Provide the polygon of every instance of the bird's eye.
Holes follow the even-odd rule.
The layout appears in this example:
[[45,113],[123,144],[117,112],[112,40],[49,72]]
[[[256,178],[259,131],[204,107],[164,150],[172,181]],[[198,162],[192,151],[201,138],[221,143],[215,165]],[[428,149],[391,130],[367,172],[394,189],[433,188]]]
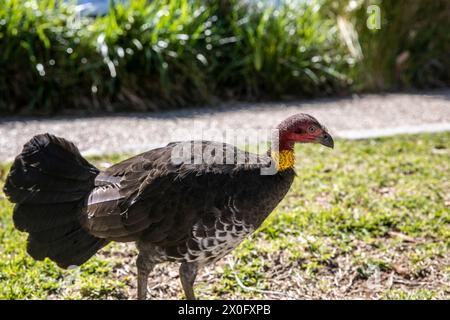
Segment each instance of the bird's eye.
[[310,133],[314,133],[316,130],[317,129],[316,126],[311,126],[308,128],[308,132]]

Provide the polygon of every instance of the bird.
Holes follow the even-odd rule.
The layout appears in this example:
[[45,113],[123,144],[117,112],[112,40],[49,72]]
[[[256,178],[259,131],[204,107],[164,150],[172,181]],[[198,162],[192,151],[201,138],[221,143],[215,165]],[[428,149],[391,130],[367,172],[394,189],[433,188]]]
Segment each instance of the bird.
[[[335,143],[326,128],[310,115],[301,113],[293,115],[283,121],[275,128],[271,143],[266,153],[254,154],[226,143],[200,140],[173,142],[132,157],[101,171],[85,159],[75,145],[67,140],[48,133],[36,135],[24,145],[23,150],[15,159],[5,181],[4,192],[10,202],[15,204],[12,217],[16,229],[28,233],[26,248],[28,255],[37,260],[50,259],[62,268],[80,266],[111,242],[135,242],[138,252],[136,259],[137,273],[137,298],[144,301],[148,295],[147,280],[155,265],[165,262],[180,263],[179,272],[181,284],[186,299],[195,300],[194,283],[198,272],[202,267],[214,263],[229,253],[257,229],[286,195],[295,177],[294,143],[314,143],[333,148]],[[226,155],[213,160],[191,161],[200,153],[211,150],[214,156]],[[181,151],[181,145],[188,150],[186,157],[173,156]],[[263,174],[262,169],[275,168],[272,174]]]

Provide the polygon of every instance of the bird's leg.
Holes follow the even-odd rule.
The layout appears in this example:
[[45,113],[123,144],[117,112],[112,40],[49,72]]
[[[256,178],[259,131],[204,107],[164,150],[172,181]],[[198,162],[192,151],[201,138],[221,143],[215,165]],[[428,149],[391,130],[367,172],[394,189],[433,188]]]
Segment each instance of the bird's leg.
[[140,253],[138,256],[136,264],[137,264],[138,281],[137,286],[138,284],[138,300],[146,300],[147,292],[147,285],[149,273],[151,272],[154,266],[154,263],[152,263],[146,259],[144,255]]
[[185,295],[188,300],[195,300],[195,296],[193,288],[194,282],[197,275],[198,267],[199,266],[195,263],[189,263],[185,262],[180,265],[180,267],[179,272],[182,285]]

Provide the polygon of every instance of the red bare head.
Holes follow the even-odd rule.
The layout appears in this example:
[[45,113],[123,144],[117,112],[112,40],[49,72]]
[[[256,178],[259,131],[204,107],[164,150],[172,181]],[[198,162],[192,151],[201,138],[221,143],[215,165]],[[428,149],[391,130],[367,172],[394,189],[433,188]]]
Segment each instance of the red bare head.
[[303,143],[319,143],[327,147],[334,148],[334,142],[331,136],[323,126],[313,117],[307,114],[300,113],[292,116],[286,119],[278,125],[277,129],[279,130],[279,151],[288,150],[292,150],[294,145],[296,142]]

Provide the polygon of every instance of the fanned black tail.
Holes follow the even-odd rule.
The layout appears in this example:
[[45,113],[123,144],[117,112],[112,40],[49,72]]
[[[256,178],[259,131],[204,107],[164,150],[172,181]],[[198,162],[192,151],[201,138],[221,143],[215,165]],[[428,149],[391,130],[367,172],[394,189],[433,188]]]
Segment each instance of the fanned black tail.
[[48,257],[61,267],[65,268],[71,265],[80,265],[86,261],[108,242],[104,239],[96,238],[82,228],[79,221],[84,199],[89,192],[94,188],[94,180],[100,171],[83,158],[75,145],[67,140],[48,134],[44,134],[36,136],[26,143],[21,153],[16,157],[6,181],[4,188],[4,192],[15,205],[13,217],[16,228],[29,233],[27,248],[28,253],[38,261]]

